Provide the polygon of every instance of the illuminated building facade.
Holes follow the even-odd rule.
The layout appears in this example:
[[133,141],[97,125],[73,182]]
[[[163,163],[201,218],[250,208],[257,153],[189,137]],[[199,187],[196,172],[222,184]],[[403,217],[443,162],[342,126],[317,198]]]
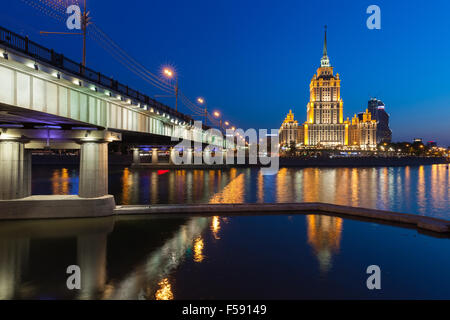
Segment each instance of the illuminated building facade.
[[361,149],[368,150],[376,148],[377,142],[376,138],[377,134],[377,120],[372,119],[372,115],[368,110],[358,115],[355,114],[352,120],[348,130],[349,134],[349,146],[356,146]]
[[297,121],[294,121],[291,110],[280,128],[280,138],[281,144],[288,144],[293,141],[306,147],[319,147],[332,148],[345,147],[365,149],[372,149],[376,148],[376,134],[377,122],[367,110],[361,116],[361,120],[357,117],[350,122],[348,118],[344,121],[343,108],[343,101],[341,97],[341,81],[338,73],[334,74],[334,71],[327,54],[327,34],[325,30],[323,53],[320,66],[314,75],[310,83],[310,100],[307,105],[307,117],[306,122],[302,125],[298,125]]
[[321,65],[317,70],[310,83],[310,100],[307,106],[307,120],[304,126],[304,145],[317,146],[319,145],[331,147],[348,145],[348,123],[344,122],[343,117],[343,102],[340,95],[340,88],[341,82],[339,74],[334,75],[327,52],[327,36],[325,31],[325,35],[323,52],[323,56],[321,60]]
[[279,130],[279,137],[280,145],[285,146],[289,146],[293,143],[298,144],[303,144],[304,139],[303,132],[303,127],[298,125],[298,121],[294,120],[294,115],[290,109]]

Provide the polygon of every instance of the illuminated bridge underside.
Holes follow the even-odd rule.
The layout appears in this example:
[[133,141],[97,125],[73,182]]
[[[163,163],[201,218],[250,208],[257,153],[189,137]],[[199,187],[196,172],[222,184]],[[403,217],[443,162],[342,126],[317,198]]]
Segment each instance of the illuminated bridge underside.
[[26,128],[31,128],[37,126],[43,126],[47,125],[54,126],[61,126],[64,130],[64,128],[69,129],[73,127],[90,127],[100,129],[105,129],[105,128],[87,123],[68,118],[66,118],[51,114],[32,110],[20,107],[11,106],[3,104],[0,104],[0,124],[15,124],[22,125]]
[[[17,107],[0,104],[0,124],[5,124],[22,125],[26,129],[30,129],[45,126],[58,126],[62,129],[86,129],[90,128],[100,130],[104,130],[105,128],[97,125],[93,125],[89,123],[73,120],[75,119],[66,118],[44,112],[36,111],[20,107]],[[142,143],[157,145],[172,145],[178,143],[178,141],[172,141],[172,137],[168,136],[150,133],[144,133],[119,130],[111,130],[122,133],[122,139],[131,144]],[[27,143],[26,148],[32,148]],[[50,141],[51,143],[55,143],[55,141]],[[75,147],[74,149],[79,149],[79,147]]]
[[[26,198],[31,195],[31,154],[28,149],[50,148],[55,149],[80,149],[80,165],[79,196],[83,198],[100,198],[108,194],[108,143],[125,139],[127,143],[143,143],[155,145],[175,144],[182,139],[224,148],[224,142],[219,132],[206,131],[200,126],[193,126],[188,117],[168,109],[145,106],[127,97],[65,71],[35,60],[8,48],[8,55],[0,58],[0,200],[8,200]],[[139,150],[134,148],[134,158],[139,159]],[[157,149],[152,156],[157,163]]]
[[130,132],[180,138],[222,146],[222,139],[193,128],[188,124],[171,116],[155,111],[145,110],[135,105],[129,100],[123,101],[123,98],[97,86],[91,86],[80,80],[69,75],[61,75],[57,78],[58,70],[39,64],[39,70],[35,70],[33,61],[18,55],[16,56],[9,53],[9,59],[0,59],[0,122],[5,123],[29,123],[62,124],[92,126],[97,128],[123,132],[128,131]]

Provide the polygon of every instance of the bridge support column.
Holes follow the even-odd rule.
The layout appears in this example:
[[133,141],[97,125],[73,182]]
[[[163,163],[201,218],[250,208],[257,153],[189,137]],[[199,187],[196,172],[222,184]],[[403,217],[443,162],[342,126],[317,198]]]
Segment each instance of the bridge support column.
[[205,148],[203,151],[203,158],[204,164],[212,164],[211,153],[212,153],[210,149],[209,151],[209,148]]
[[169,163],[171,164],[175,164],[175,160],[174,162],[175,156],[175,152],[177,152],[175,148],[171,147],[173,148],[170,148],[169,159]]
[[227,151],[228,153],[227,149],[222,149],[223,164],[225,164],[223,165],[227,164],[227,160],[226,162],[227,156]]
[[108,194],[108,142],[101,140],[96,141],[81,141],[80,172],[79,179],[79,197],[92,198],[104,196]]
[[20,140],[0,140],[0,200],[7,200],[24,198],[31,195],[31,153],[29,150],[25,150],[25,142]]
[[81,270],[81,290],[79,298],[84,299],[95,299],[103,292],[106,281],[106,265],[107,243],[107,233],[98,233],[94,234],[88,234],[77,237],[77,262]]
[[157,164],[158,162],[158,150],[157,148],[153,148],[152,151],[152,164]]
[[193,165],[193,149],[191,148],[187,148],[186,151],[184,151],[182,152],[187,152],[186,163],[187,164],[191,165],[192,163]]
[[139,164],[140,162],[140,150],[138,148],[134,148],[133,151],[133,164]]

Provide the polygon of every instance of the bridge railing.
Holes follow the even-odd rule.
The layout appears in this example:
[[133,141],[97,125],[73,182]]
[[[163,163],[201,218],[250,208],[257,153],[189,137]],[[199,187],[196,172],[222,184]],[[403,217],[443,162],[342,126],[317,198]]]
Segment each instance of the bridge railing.
[[0,45],[6,48],[10,48],[23,53],[31,57],[36,60],[42,61],[63,70],[71,73],[83,79],[87,79],[91,82],[96,83],[111,90],[138,101],[143,104],[155,109],[173,116],[188,123],[193,123],[193,118],[175,110],[153,99],[148,96],[121,83],[115,80],[72,60],[66,57],[62,54],[57,53],[32,41],[28,37],[24,37],[4,28],[0,26]]

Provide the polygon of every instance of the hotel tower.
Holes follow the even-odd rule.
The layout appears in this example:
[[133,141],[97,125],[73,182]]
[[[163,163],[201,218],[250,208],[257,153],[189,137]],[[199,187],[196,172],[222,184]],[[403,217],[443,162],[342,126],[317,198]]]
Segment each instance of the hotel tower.
[[[343,101],[340,94],[341,84],[339,73],[334,74],[327,52],[327,32],[325,26],[325,32],[323,54],[320,64],[310,83],[310,100],[307,105],[307,118],[305,124],[297,126],[292,113],[290,112],[281,126],[279,134],[281,145],[289,145],[294,141],[296,145],[311,146],[318,146],[328,148],[332,148],[350,146],[354,148],[371,149],[376,147],[376,120],[371,120],[371,114],[366,110],[364,117],[360,120],[352,119],[351,123],[348,118],[344,121],[343,108]],[[299,131],[294,135],[293,130]],[[291,131],[287,134],[286,130]],[[292,137],[296,137],[295,141]]]

